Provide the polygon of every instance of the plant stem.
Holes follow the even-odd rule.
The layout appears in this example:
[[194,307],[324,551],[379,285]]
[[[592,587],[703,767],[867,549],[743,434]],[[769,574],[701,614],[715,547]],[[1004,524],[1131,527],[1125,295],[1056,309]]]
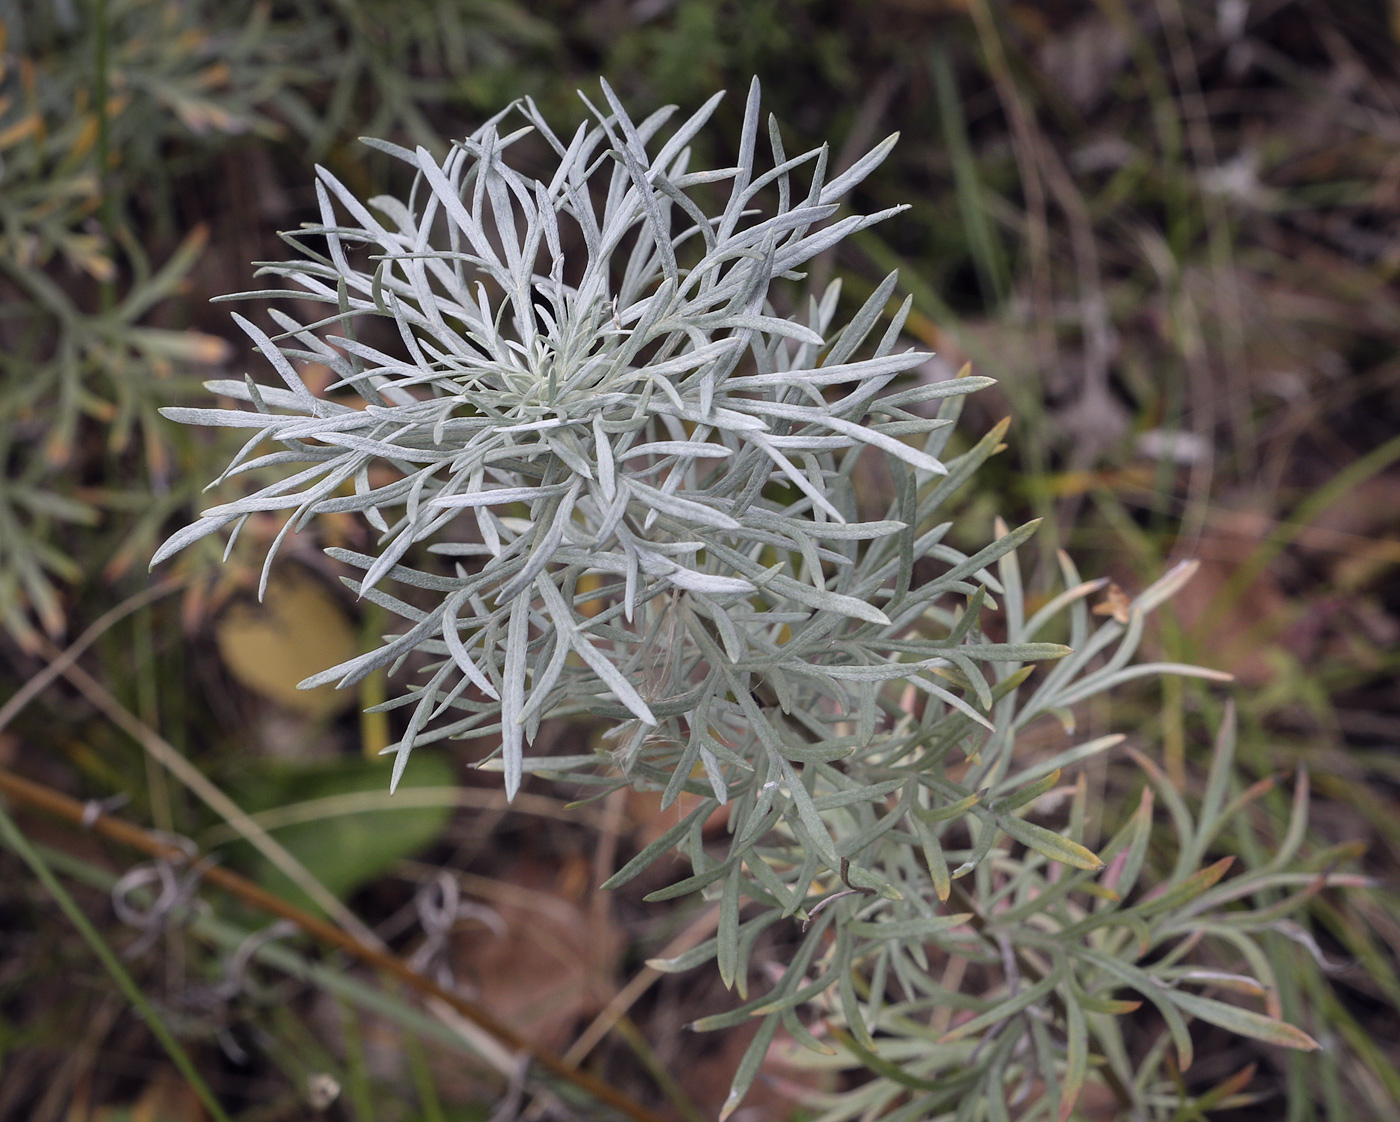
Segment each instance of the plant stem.
[[[328,921],[308,913],[233,872],[215,865],[204,870],[203,879],[257,908],[292,921],[306,934],[343,950],[373,968],[401,981],[424,997],[447,1004],[462,1018],[488,1033],[513,1052],[528,1054],[534,1064],[638,1122],[665,1122],[659,1115],[590,1073],[581,1071],[552,1052],[532,1046],[487,1010],[424,977],[397,956],[364,943]],[[199,858],[161,840],[139,826],[111,814],[91,815],[83,803],[0,767],[0,792],[72,822],[87,825],[95,832],[157,858],[183,864],[197,862]]]

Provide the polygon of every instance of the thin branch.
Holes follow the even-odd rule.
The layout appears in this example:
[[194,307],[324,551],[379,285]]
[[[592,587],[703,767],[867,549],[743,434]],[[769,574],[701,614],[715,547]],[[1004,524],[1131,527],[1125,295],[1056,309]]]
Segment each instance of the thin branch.
[[[327,921],[298,908],[236,873],[215,865],[206,870],[202,879],[235,895],[245,903],[292,922],[306,934],[346,952],[367,965],[402,982],[429,1001],[449,1006],[459,1017],[485,1031],[512,1052],[528,1054],[534,1064],[577,1087],[638,1122],[666,1122],[660,1116],[608,1084],[549,1051],[531,1045],[484,1008],[436,984],[392,954],[361,941]],[[90,828],[103,836],[157,858],[180,864],[196,862],[199,857],[160,839],[143,828],[106,812],[93,815],[85,804],[0,767],[0,793],[77,824],[90,824]]]
[[[288,851],[156,731],[133,715],[103,686],[78,665],[67,665],[61,673],[94,705],[163,765],[190,790],[239,832],[263,856],[284,874],[329,916],[366,945],[383,947],[378,937]],[[41,638],[41,649],[54,658],[60,657],[56,647]]]

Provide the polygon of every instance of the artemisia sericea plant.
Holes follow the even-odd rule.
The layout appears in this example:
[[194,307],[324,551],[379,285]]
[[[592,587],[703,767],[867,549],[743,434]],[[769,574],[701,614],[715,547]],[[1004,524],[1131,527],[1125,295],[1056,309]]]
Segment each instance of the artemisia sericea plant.
[[[855,1089],[816,1099],[822,1119],[1073,1118],[1086,1084],[1112,1091],[1127,1118],[1175,1118],[1196,1020],[1292,1049],[1317,1045],[1281,1018],[1261,931],[1287,933],[1301,897],[1340,875],[1295,860],[1305,830],[1305,781],[1286,835],[1267,861],[1226,879],[1230,859],[1205,864],[1218,833],[1258,792],[1235,790],[1227,721],[1204,800],[1195,810],[1147,763],[1143,798],[1097,853],[1087,848],[1087,787],[1064,773],[1121,742],[1117,735],[1075,743],[1072,714],[1077,704],[1143,674],[1213,675],[1184,665],[1132,664],[1147,617],[1191,575],[1178,567],[1104,620],[1087,603],[1099,587],[1062,560],[1064,590],[1030,613],[1015,555],[1036,527],[1004,528],[972,555],[951,546],[943,506],[1002,444],[1004,423],[952,456],[948,444],[964,400],[990,379],[919,377],[928,356],[902,343],[908,299],[890,315],[898,278],[892,274],[842,323],[839,283],[802,298],[803,265],[896,210],[842,216],[842,202],[891,151],[893,136],[835,175],[825,147],[790,157],[753,83],[734,165],[695,169],[690,146],[720,98],[674,126],[669,108],[634,122],[606,84],[573,135],[559,136],[527,98],[439,155],[373,140],[366,143],[415,170],[409,195],[361,200],[326,170],[316,171],[321,222],[285,236],[298,258],[261,268],[283,286],[237,296],[267,301],[275,336],[236,316],[278,378],[208,383],[241,407],[166,409],[176,422],[244,428],[252,435],[221,477],[259,480],[251,494],[211,507],[163,545],[156,561],[256,514],[286,512],[284,536],[331,512],[361,514],[379,535],[374,552],[327,551],[358,574],[349,587],[405,622],[377,648],[304,682],[348,684],[411,659],[415,685],[383,707],[407,709],[392,781],[413,751],[447,739],[486,738],[513,796],[528,771],[607,789],[653,788],[678,821],[607,882],[619,886],[674,849],[692,872],[651,899],[699,893],[720,903],[717,937],[661,968],[690,969],[711,959],[744,1003],[697,1028],[760,1022],[724,1112],[740,1104],[779,1030],[825,1065],[865,1070]],[[608,741],[595,755],[533,756],[529,748],[543,719],[576,716],[606,722]],[[780,924],[791,952],[777,981],[751,993],[749,960],[759,936]],[[1154,800],[1165,802],[1177,838],[1170,873],[1149,860]],[[871,520],[858,467],[878,457],[892,483],[886,516]],[[1064,747],[1027,761],[1018,735],[1038,719],[1061,722]],[[1137,1022],[1162,1030],[1158,1044],[1131,1054],[1120,1023],[1146,1002]],[[318,395],[297,374],[303,361],[329,366],[337,380]],[[322,305],[325,314],[303,323],[278,306]],[[723,844],[701,832],[723,806]],[[553,161],[544,180],[516,169]],[[1067,825],[1038,821],[1068,805]]]

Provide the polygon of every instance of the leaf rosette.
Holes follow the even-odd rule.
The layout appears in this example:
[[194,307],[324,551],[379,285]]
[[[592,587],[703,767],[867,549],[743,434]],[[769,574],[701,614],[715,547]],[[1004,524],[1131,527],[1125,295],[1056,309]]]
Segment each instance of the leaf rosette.
[[[835,219],[842,200],[888,155],[894,136],[829,180],[826,147],[788,158],[775,120],[767,123],[772,167],[758,173],[759,86],[751,87],[737,165],[693,171],[690,144],[720,101],[717,95],[662,140],[672,108],[633,123],[605,83],[606,104],[565,143],[527,100],[492,119],[438,161],[427,149],[368,142],[417,171],[408,203],[384,196],[363,203],[323,167],[316,170],[321,222],[285,236],[304,259],[262,268],[295,286],[239,296],[312,299],[333,309],[311,325],[273,308],[278,336],[234,316],[281,378],[280,387],[218,380],[208,389],[246,404],[243,409],[168,408],[169,419],[255,431],[220,479],[268,468],[298,468],[244,498],[212,507],[159,550],[156,563],[203,536],[262,512],[289,511],[283,535],[328,512],[359,511],[382,535],[376,555],[333,551],[365,572],[353,587],[413,622],[384,646],[306,681],[347,685],[417,649],[443,657],[429,685],[406,698],[417,706],[398,751],[396,778],[423,729],[473,687],[498,706],[508,791],[518,788],[524,740],[561,701],[606,695],[634,719],[633,742],[660,723],[656,708],[680,692],[691,628],[675,628],[675,595],[704,620],[732,663],[768,655],[734,616],[766,613],[789,630],[824,612],[839,621],[888,629],[886,611],[828,577],[852,566],[859,543],[905,530],[899,520],[859,521],[850,502],[852,451],[872,447],[926,478],[947,473],[934,451],[917,443],[953,422],[918,411],[920,403],[976,391],[990,380],[966,377],[878,396],[928,355],[898,346],[907,305],[875,336],[896,284],[892,274],[844,327],[832,328],[840,287],[834,284],[798,318],[774,311],[772,286],[847,236],[904,208]],[[558,163],[548,183],[515,169],[509,160],[526,137],[542,138]],[[452,577],[403,564],[412,547],[428,540],[430,551],[458,559]],[[384,578],[438,593],[438,604],[425,612],[379,590]],[[296,371],[303,360],[329,365],[339,381],[315,396]],[[370,345],[370,320],[391,321],[393,344]],[[479,711],[432,736],[482,731]],[[711,217],[692,196],[728,197]]]
[[[214,507],[163,546],[155,560],[258,513],[288,514],[274,546],[321,513],[358,512],[379,532],[377,552],[330,551],[361,574],[350,587],[408,622],[401,634],[303,684],[349,683],[415,655],[427,679],[385,707],[413,706],[396,752],[395,784],[413,747],[447,737],[498,737],[508,793],[532,770],[611,790],[630,783],[661,790],[663,809],[690,795],[677,822],[624,864],[603,887],[627,883],[672,849],[688,860],[689,875],[649,894],[651,901],[701,893],[719,902],[715,937],[654,969],[681,971],[712,959],[744,1003],[695,1027],[759,1022],[721,1117],[741,1102],[780,1028],[830,1068],[871,1073],[826,1101],[825,1120],[963,1118],[975,1103],[1003,1118],[1038,1084],[1068,1120],[1088,1079],[1108,1084],[1128,1117],[1159,1117],[1180,1077],[1130,1071],[1118,1020],[1148,1001],[1161,1015],[1181,1071],[1193,1056],[1188,1017],[1303,1051],[1316,1041],[1278,1018],[1268,967],[1253,940],[1326,878],[1287,870],[1304,835],[1305,780],[1283,848],[1271,862],[1221,884],[1230,862],[1200,867],[1221,831],[1262,787],[1228,802],[1234,727],[1227,719],[1198,819],[1144,757],[1136,757],[1170,812],[1180,858],[1151,888],[1152,793],[1096,851],[1086,782],[1064,787],[1060,776],[1119,745],[1112,734],[1020,759],[1018,736],[1036,721],[1074,738],[1075,708],[1142,675],[1229,676],[1177,663],[1135,663],[1147,618],[1192,576],[1185,562],[1095,623],[1087,601],[1109,582],[1083,579],[1062,553],[1063,591],[1030,609],[1016,552],[1036,526],[997,526],[993,541],[969,556],[948,543],[948,501],[1002,445],[1006,421],[952,456],[946,448],[965,398],[988,378],[907,379],[928,357],[900,345],[909,301],[890,314],[893,274],[840,326],[836,284],[788,315],[782,289],[812,258],[894,211],[840,216],[841,202],[889,152],[893,137],[829,180],[825,147],[790,158],[770,117],[765,170],[759,171],[759,89],[753,85],[735,166],[691,171],[691,144],[718,98],[668,132],[669,109],[634,123],[612,94],[565,143],[526,100],[490,121],[444,157],[370,141],[416,171],[408,198],[362,201],[318,168],[321,221],[287,237],[302,259],[263,267],[292,286],[242,295],[323,303],[328,314],[305,324],[274,308],[277,336],[238,319],[283,383],[210,382],[242,409],[167,409],[175,420],[252,430],[222,478],[272,469],[277,477],[246,497]],[[613,721],[614,753],[525,758],[542,718],[589,712]],[[758,938],[780,921],[795,921],[792,955],[765,993],[747,993]],[[872,521],[859,467],[868,455],[887,471],[885,516]],[[1184,988],[1189,984],[1270,997],[1262,1014]],[[945,987],[957,961],[998,982],[976,995]],[[329,366],[338,381],[314,395],[296,371],[303,361]],[[1199,940],[1229,968],[1178,964]],[[1066,830],[1032,821],[1069,796]],[[999,640],[982,632],[984,609],[1000,613]],[[547,182],[517,169],[541,161],[554,163]],[[725,840],[704,831],[723,804]]]

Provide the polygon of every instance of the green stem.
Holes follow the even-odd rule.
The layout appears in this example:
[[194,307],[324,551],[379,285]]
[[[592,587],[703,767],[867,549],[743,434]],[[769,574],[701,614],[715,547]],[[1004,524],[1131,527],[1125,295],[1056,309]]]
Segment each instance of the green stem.
[[216,1122],[231,1122],[228,1116],[194,1066],[188,1054],[159,1016],[114,952],[54,875],[4,808],[0,805],[0,839],[22,858],[92,949],[115,982],[158,1039],[174,1064]]

